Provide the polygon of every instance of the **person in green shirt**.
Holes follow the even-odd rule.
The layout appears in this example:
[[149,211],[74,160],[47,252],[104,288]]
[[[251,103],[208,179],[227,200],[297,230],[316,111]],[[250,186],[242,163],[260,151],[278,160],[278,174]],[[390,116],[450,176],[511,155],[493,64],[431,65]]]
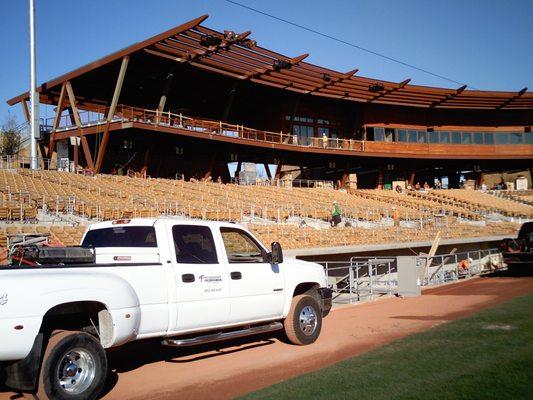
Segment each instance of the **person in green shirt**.
[[331,215],[331,222],[332,226],[337,226],[341,221],[341,213],[340,208],[337,202],[335,201],[334,201]]

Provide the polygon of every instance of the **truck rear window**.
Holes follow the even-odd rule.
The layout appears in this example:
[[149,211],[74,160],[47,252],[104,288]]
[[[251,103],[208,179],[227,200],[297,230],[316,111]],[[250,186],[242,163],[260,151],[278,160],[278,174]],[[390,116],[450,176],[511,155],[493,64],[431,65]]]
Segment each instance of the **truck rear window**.
[[97,248],[110,247],[157,247],[156,235],[154,227],[140,226],[132,226],[128,227],[120,226],[119,227],[115,227],[91,230],[88,231],[82,243],[82,247],[93,247]]

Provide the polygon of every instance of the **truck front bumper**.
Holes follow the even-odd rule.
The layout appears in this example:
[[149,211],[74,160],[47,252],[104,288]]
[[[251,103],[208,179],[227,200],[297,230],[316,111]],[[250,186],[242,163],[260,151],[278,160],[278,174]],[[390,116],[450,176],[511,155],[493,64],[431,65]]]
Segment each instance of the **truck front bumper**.
[[321,297],[322,305],[322,317],[326,317],[329,313],[332,307],[332,289],[324,287],[323,288],[319,288],[319,293]]

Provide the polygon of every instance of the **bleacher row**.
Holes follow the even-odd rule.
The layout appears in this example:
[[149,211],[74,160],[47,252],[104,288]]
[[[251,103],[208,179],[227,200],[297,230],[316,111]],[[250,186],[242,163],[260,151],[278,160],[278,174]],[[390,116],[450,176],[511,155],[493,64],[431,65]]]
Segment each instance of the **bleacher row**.
[[[88,176],[57,171],[17,169],[13,170],[0,170],[0,192],[2,196],[0,207],[0,220],[8,222],[36,222],[38,210],[47,215],[83,219],[82,223],[98,220],[166,215],[174,215],[215,220],[252,222],[253,229],[268,243],[276,236],[285,237],[286,246],[344,245],[370,241],[381,242],[433,237],[439,227],[436,218],[447,217],[447,226],[457,226],[457,230],[447,228],[446,237],[485,235],[486,231],[496,234],[506,234],[517,230],[519,225],[501,223],[480,227],[456,224],[458,218],[462,220],[481,221],[492,214],[509,217],[533,218],[533,207],[511,200],[476,191],[450,190],[398,193],[394,191],[370,190],[355,190],[347,192],[318,188],[289,188],[273,186],[250,186],[153,178],[146,179],[112,175]],[[342,227],[334,230],[295,226],[285,223],[293,217],[327,221],[330,215],[333,201],[337,201],[344,217],[353,227]],[[379,223],[390,218],[395,213],[405,223],[414,222],[424,225],[422,230],[404,227],[382,227]],[[81,232],[64,238],[68,244],[81,238]],[[363,229],[356,222],[375,224],[375,229]]]

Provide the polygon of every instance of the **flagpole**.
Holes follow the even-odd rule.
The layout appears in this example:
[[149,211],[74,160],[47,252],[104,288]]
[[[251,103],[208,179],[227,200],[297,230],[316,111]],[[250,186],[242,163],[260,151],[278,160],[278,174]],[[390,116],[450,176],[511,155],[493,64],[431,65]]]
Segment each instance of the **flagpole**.
[[37,169],[37,158],[36,139],[40,134],[39,102],[39,98],[36,89],[36,69],[35,34],[35,7],[34,0],[29,0],[29,10],[30,32],[30,117],[31,115],[30,124],[30,153],[31,157],[30,166],[31,169]]

